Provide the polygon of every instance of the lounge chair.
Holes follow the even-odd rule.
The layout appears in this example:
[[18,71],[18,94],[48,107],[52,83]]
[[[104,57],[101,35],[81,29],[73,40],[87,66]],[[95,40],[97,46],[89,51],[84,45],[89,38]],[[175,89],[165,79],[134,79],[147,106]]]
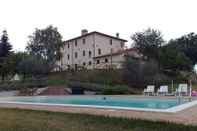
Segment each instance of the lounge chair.
[[158,95],[161,95],[159,94],[163,95],[167,95],[168,93],[168,86],[167,85],[164,85],[160,86],[160,87],[157,92]]
[[186,84],[179,84],[177,89],[176,90],[176,95],[188,95],[188,85]]
[[148,85],[146,89],[144,89],[144,95],[147,95],[145,94],[150,95],[154,95],[155,87],[154,85]]

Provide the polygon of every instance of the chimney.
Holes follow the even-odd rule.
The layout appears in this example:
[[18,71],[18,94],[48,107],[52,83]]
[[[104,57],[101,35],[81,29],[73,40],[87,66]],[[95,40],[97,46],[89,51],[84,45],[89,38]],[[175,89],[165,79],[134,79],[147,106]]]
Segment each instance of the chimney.
[[116,37],[119,38],[119,33],[116,33]]
[[82,36],[88,33],[88,30],[87,29],[83,29],[82,31],[81,29],[81,34]]

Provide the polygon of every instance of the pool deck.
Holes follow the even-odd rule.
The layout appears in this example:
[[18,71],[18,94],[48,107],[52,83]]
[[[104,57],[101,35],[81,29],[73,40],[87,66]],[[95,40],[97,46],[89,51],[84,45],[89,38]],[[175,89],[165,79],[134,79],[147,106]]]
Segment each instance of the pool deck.
[[59,112],[76,113],[88,114],[97,115],[101,115],[114,117],[133,118],[150,120],[157,121],[165,121],[179,123],[188,125],[197,125],[197,105],[194,106],[184,110],[174,113],[153,112],[141,111],[131,110],[111,109],[99,109],[95,108],[71,107],[58,106],[40,105],[33,105],[17,104],[1,103],[0,106],[2,108],[15,108],[24,109],[39,110],[43,110]]

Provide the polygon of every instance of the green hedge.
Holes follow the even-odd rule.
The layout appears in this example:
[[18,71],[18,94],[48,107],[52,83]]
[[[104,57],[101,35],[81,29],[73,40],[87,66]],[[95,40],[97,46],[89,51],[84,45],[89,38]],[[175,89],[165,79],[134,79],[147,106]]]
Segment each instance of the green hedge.
[[49,79],[66,79],[68,81],[76,81],[88,83],[94,83],[111,85],[116,84],[122,84],[126,83],[122,80],[122,71],[120,70],[80,70],[82,71],[71,72],[67,71],[63,72],[54,72],[49,74]]
[[105,85],[92,83],[76,82],[69,82],[68,87],[73,88],[83,88],[85,90],[94,91],[98,93],[96,94],[112,95],[128,94],[132,93],[131,89],[126,85],[115,85],[113,86],[109,85]]
[[19,81],[12,81],[14,82],[9,81],[1,83],[0,84],[0,91],[17,90],[21,90],[29,88],[38,88],[45,87],[49,85],[66,85],[70,88],[81,88],[87,91],[94,91],[98,94],[111,95],[130,94],[133,93],[133,90],[127,86],[125,85],[113,85],[99,84],[86,82],[70,81],[70,82],[65,80],[59,79],[49,79],[51,80],[45,79],[41,79],[39,80],[35,80]]
[[68,82],[66,80],[62,79],[49,79],[48,81],[47,79],[47,84],[50,85],[66,85]]
[[102,90],[101,94],[108,95],[115,95],[126,94],[130,94],[129,87],[125,85],[116,85],[114,86],[104,86],[106,87]]
[[102,91],[104,88],[104,86],[105,85],[92,83],[84,82],[73,81],[68,83],[68,87],[73,88],[83,88],[84,90],[93,91]]

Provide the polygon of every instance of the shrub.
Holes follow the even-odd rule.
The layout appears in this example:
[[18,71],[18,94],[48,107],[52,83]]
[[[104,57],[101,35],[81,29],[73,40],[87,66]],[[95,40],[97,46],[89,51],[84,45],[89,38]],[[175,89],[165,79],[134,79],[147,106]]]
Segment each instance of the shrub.
[[68,85],[70,88],[83,88],[84,90],[93,91],[98,91],[99,92],[100,90],[101,92],[104,87],[104,85],[92,83],[88,83],[75,81],[71,81],[73,82],[69,82]]
[[[122,78],[122,71],[120,70],[80,70],[82,71],[70,72],[72,71],[58,72],[53,72],[49,74],[49,79],[65,79],[69,81],[77,81],[85,83],[96,83],[106,85],[104,84],[110,85],[117,84],[121,84],[125,83]],[[103,77],[104,76],[106,77]]]
[[102,91],[101,93],[105,95],[114,95],[125,94],[129,94],[129,87],[125,85],[117,85],[115,86],[105,86],[105,87]]
[[68,82],[66,80],[60,79],[49,79],[47,82],[48,85],[64,85]]
[[4,91],[15,90],[20,90],[24,88],[39,88],[47,86],[47,84],[46,80],[29,80],[27,81],[22,82],[20,81],[9,81],[1,83],[0,84],[0,91]]
[[112,86],[110,85],[106,85],[91,83],[78,82],[74,81],[76,82],[69,82],[68,86],[71,88],[81,88],[85,90],[92,91],[94,91],[98,93],[99,94],[109,95],[113,95],[128,94],[132,92],[132,93],[134,92],[130,89],[129,88],[128,86],[124,85],[116,85]]

